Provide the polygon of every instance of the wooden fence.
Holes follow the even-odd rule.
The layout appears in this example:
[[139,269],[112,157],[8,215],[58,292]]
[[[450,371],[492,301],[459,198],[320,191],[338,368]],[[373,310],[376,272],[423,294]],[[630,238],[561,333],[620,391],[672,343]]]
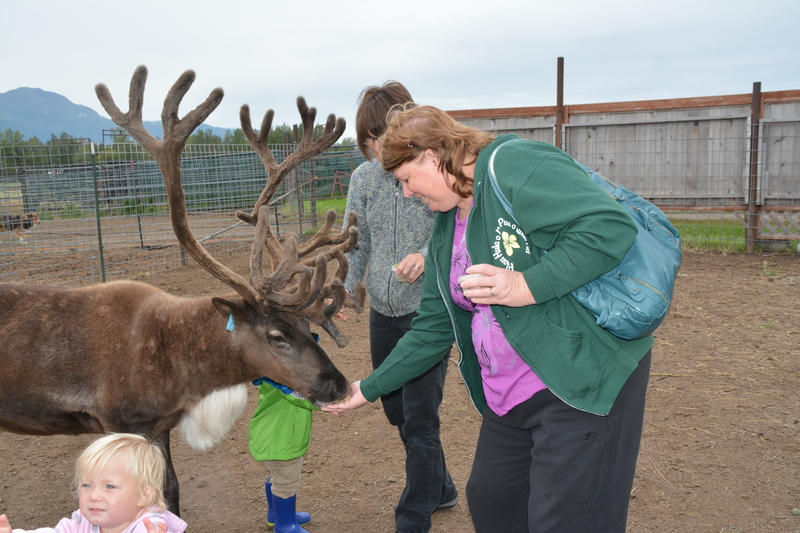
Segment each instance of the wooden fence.
[[521,137],[556,144],[576,159],[652,201],[664,209],[696,216],[725,213],[739,220],[747,230],[748,250],[753,251],[756,241],[800,239],[800,90],[760,93],[760,83],[755,83],[753,94],[595,104],[450,111],[451,115],[464,124],[499,133],[515,133]]

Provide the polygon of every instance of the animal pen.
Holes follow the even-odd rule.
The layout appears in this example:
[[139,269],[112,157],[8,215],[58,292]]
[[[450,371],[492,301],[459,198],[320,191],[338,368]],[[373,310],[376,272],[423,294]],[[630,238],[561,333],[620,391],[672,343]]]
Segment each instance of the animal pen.
[[[571,156],[661,207],[682,234],[684,248],[753,252],[768,248],[796,248],[800,239],[800,91],[761,92],[757,83],[752,94],[671,100],[524,108],[451,111],[463,123],[499,133],[510,133],[560,146]],[[29,230],[25,245],[14,232],[0,232],[0,282],[15,281],[81,285],[116,279],[138,279],[160,269],[178,266],[187,262],[171,229],[163,181],[154,160],[135,143],[116,143],[97,146],[86,142],[69,145],[0,147],[0,216],[37,213],[41,222]],[[235,210],[250,212],[267,179],[264,167],[249,145],[187,145],[182,160],[187,209],[192,232],[215,257],[250,249],[254,229],[234,217]],[[338,146],[305,163],[285,179],[271,206],[271,220],[277,234],[308,232],[319,226],[329,207],[342,214],[351,172],[365,159],[355,147]],[[278,162],[295,147],[272,146]]]
[[[177,241],[171,226],[165,188],[158,166],[148,153],[135,143],[115,144],[98,149],[90,143],[73,145],[7,147],[2,149],[2,178],[0,182],[0,214],[37,213],[41,222],[29,231],[24,245],[13,232],[3,233],[0,243],[0,280],[82,285],[117,279],[143,279],[151,272],[189,262]],[[186,145],[181,163],[189,222],[194,235],[211,254],[222,257],[239,251],[249,255],[254,229],[234,216],[237,210],[250,213],[267,181],[265,167],[249,145],[219,145]],[[354,147],[337,147],[299,166],[282,183],[270,208],[271,222],[278,237],[290,232],[302,234],[320,227],[330,207],[343,214],[350,173],[365,159]],[[294,144],[270,146],[279,162],[293,151]]]

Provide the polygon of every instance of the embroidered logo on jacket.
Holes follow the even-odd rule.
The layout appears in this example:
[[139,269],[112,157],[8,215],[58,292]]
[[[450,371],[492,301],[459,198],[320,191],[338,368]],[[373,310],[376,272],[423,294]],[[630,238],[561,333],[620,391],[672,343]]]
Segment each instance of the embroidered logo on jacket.
[[503,231],[501,232],[503,246],[507,255],[509,256],[513,255],[513,250],[521,247],[517,241],[516,235],[509,235],[507,232]]
[[511,259],[516,250],[524,249],[525,254],[530,255],[531,252],[527,237],[521,228],[513,221],[509,221],[499,216],[495,233],[494,242],[492,245],[492,257],[508,270],[514,270],[514,263]]

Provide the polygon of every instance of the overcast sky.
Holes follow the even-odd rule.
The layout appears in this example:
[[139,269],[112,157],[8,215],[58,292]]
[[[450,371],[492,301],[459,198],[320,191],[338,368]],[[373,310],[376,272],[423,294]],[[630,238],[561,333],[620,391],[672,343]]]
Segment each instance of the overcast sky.
[[255,125],[269,108],[276,110],[275,124],[300,122],[294,102],[299,94],[318,109],[318,123],[330,113],[345,117],[349,125],[345,135],[353,137],[357,97],[363,88],[396,78],[407,86],[416,101],[448,110],[555,105],[557,57],[565,57],[564,103],[577,104],[750,93],[757,80],[764,91],[800,89],[800,0],[638,0],[596,1],[574,0],[402,0],[398,1],[306,0],[139,0],[125,3],[89,0],[0,1],[0,93],[24,86],[56,92],[107,117],[93,93],[96,83],[106,83],[119,106],[126,112],[129,80],[138,64],[149,68],[144,120],[159,120],[162,102],[170,86],[184,70],[194,69],[198,78],[181,106],[181,117],[203,100],[214,87],[224,88],[226,98],[206,122],[217,127],[237,128],[239,106],[249,104]]

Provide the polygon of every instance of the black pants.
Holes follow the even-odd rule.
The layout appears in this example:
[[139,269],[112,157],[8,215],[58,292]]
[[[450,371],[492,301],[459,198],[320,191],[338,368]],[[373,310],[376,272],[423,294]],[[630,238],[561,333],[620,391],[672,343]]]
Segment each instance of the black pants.
[[599,416],[575,409],[560,400],[549,390],[542,391],[501,417],[485,409],[472,470],[466,489],[469,506],[476,533],[622,533],[626,532],[627,512],[641,436],[651,356],[648,351],[620,392],[608,416]]
[[[446,465],[440,439],[440,424],[438,410],[441,403],[449,356],[449,352],[442,361],[422,375],[408,382],[399,389],[381,397],[383,408],[389,422],[397,427],[406,452],[406,485],[396,508],[396,531],[404,533],[427,533],[431,528],[431,516],[440,504],[449,502],[456,498],[457,491]],[[370,342],[373,368],[377,368],[386,358],[404,334],[411,329],[411,322],[416,313],[398,317],[388,317],[371,309],[370,316]]]

